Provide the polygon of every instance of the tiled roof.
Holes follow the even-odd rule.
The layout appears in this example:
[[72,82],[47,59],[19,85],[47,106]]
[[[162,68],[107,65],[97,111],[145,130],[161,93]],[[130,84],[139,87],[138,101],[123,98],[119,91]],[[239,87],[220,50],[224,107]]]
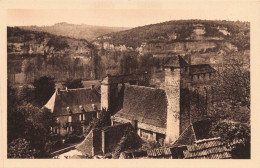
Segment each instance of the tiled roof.
[[190,126],[186,128],[176,141],[175,141],[173,145],[176,146],[189,145],[193,143],[196,139],[196,137],[193,127],[193,125],[190,125]]
[[93,139],[93,131],[90,131],[89,133],[81,143],[76,146],[76,149],[81,152],[82,152],[83,155],[87,155],[91,156],[92,155]]
[[164,90],[145,87],[142,86],[126,85],[124,93],[124,97],[123,108],[117,113],[113,116],[118,117],[125,118],[131,120],[137,120],[138,122],[147,124],[163,128],[167,127],[166,126],[167,104],[167,100],[166,95]]
[[208,64],[199,64],[197,65],[191,65],[191,74],[193,75],[197,74],[212,73],[217,71]]
[[67,109],[65,108],[69,107],[73,113],[80,112],[80,110],[79,106],[81,105],[84,109],[86,111],[93,111],[92,103],[96,105],[99,110],[100,108],[100,104],[101,98],[100,100],[100,95],[95,89],[87,88],[79,88],[77,89],[70,89],[67,91],[63,90],[59,91],[56,91],[44,107],[45,107],[51,110],[51,112],[55,115],[64,115],[68,114]]
[[196,140],[195,144],[187,146],[187,150],[184,151],[184,158],[187,159],[226,159],[231,158],[231,156],[230,149],[228,149],[226,144],[219,139],[221,138],[210,138],[212,139],[208,139],[197,141]]
[[120,153],[120,157],[118,158],[122,159],[126,159],[139,158],[148,158],[147,155],[147,151],[143,151],[144,150],[140,151],[125,151]]
[[161,147],[147,150],[135,151],[127,151],[121,152],[120,157],[121,159],[138,158],[173,158],[173,159],[182,158],[180,159],[184,158],[183,151],[188,149],[187,148],[186,146],[180,146],[178,147]]
[[[93,147],[96,148],[95,151],[102,148],[102,139],[101,137],[102,131],[105,131],[106,135],[105,139],[106,147],[106,152],[112,152],[119,142],[124,135],[126,130],[127,131],[133,130],[133,128],[131,124],[129,123],[124,123],[126,124],[121,124],[117,125],[104,127],[100,128],[96,128],[91,131],[90,132],[82,142],[76,146],[76,149],[80,151],[84,154],[87,155],[92,156],[92,150]],[[101,153],[103,152],[99,151],[98,151],[94,153],[102,154]]]
[[212,123],[212,120],[208,119],[204,119],[206,120],[201,120],[193,123],[182,132],[178,139],[174,142],[174,146],[191,145],[194,141],[204,139],[213,138],[209,136],[209,129]]
[[172,151],[171,150],[169,147],[160,147],[162,148],[158,148],[152,149],[147,151],[147,155],[150,157],[158,157],[163,156],[172,155]]

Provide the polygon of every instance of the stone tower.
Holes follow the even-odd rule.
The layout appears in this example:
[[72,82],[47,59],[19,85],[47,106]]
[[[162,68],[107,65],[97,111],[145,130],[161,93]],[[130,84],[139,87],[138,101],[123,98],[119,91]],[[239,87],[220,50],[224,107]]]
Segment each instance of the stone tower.
[[118,111],[115,111],[119,109],[117,108],[120,107],[120,99],[122,99],[119,94],[124,88],[123,86],[122,88],[122,84],[131,82],[135,81],[136,82],[137,80],[135,76],[131,75],[118,75],[114,76],[108,75],[109,76],[105,77],[101,83],[101,108],[111,111],[109,112],[112,114]]
[[118,96],[118,85],[117,81],[114,81],[112,77],[108,75],[101,83],[101,109],[105,109],[111,111],[113,110],[113,104],[115,104]]
[[178,139],[180,132],[180,96],[181,82],[180,84],[181,78],[181,60],[180,56],[176,57],[173,57],[169,59],[165,66],[165,89],[168,103],[167,106],[167,113],[166,134],[166,138],[165,142],[169,144],[174,142]]

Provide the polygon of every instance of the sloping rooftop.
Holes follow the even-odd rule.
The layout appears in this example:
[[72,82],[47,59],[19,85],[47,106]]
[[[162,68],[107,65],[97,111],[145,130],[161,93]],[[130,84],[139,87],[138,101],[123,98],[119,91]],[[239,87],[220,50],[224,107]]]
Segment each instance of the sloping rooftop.
[[165,65],[163,66],[168,67],[178,67],[176,68],[188,66],[188,63],[180,56],[176,56],[168,58],[168,60],[167,60]]
[[[130,123],[124,123],[126,124],[121,124],[117,125],[104,127],[100,128],[93,129],[86,137],[81,143],[76,146],[76,149],[81,152],[85,155],[87,155],[91,156],[92,154],[93,147],[97,149],[101,149],[102,148],[102,144],[105,143],[106,148],[106,152],[111,152],[117,145],[125,133],[125,131],[130,131],[134,129]],[[103,130],[104,131],[106,132],[106,142],[102,142],[101,134]],[[96,153],[100,154],[103,152],[99,151]]]
[[212,123],[212,120],[208,119],[209,120],[204,120],[198,121],[193,123],[183,131],[179,137],[174,143],[173,145],[176,146],[190,145],[194,143],[192,142],[199,140],[213,138],[209,136],[209,129]]
[[208,139],[197,141],[196,140],[195,144],[187,146],[187,150],[183,151],[185,160],[186,159],[228,159],[232,157],[230,151],[230,149],[228,149],[226,144],[219,139],[221,138],[210,138],[212,139]]
[[217,71],[208,64],[199,64],[197,65],[191,65],[191,73],[192,75],[197,74],[212,73]]
[[125,118],[131,120],[137,120],[138,122],[147,124],[163,128],[167,127],[166,126],[167,104],[167,100],[166,95],[164,90],[151,88],[147,87],[131,85],[126,85],[125,89],[124,94],[123,108],[117,113],[113,116],[118,117]]
[[73,113],[80,112],[80,110],[79,106],[81,105],[84,109],[86,111],[93,111],[92,104],[96,104],[95,105],[99,110],[100,108],[100,95],[95,89],[87,88],[79,88],[77,89],[68,89],[68,91],[64,90],[59,91],[55,91],[55,92],[50,99],[46,104],[44,107],[51,110],[52,113],[57,116],[58,115],[64,115],[68,114],[67,109],[65,108],[69,107]]

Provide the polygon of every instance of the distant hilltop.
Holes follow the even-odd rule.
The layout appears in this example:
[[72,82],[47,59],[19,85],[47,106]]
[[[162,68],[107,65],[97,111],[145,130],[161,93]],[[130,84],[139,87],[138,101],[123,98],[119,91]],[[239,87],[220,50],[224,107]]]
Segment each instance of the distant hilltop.
[[98,37],[95,43],[103,43],[105,42],[115,46],[125,45],[127,47],[131,47],[135,49],[142,46],[146,44],[161,44],[165,45],[173,43],[197,42],[199,41],[203,42],[207,41],[222,42],[228,42],[235,46],[240,50],[249,49],[250,43],[250,22],[231,21],[207,20],[174,20],[160,23],[137,27],[128,30],[117,32],[110,33],[102,36]]
[[56,35],[61,36],[65,36],[73,38],[81,39],[85,39],[86,40],[91,41],[102,35],[125,30],[129,29],[131,28],[119,27],[114,27],[100,26],[81,24],[72,24],[65,22],[61,22],[50,26],[34,26],[36,25],[28,26],[19,26],[19,28],[27,30],[37,31],[42,32],[47,32]]

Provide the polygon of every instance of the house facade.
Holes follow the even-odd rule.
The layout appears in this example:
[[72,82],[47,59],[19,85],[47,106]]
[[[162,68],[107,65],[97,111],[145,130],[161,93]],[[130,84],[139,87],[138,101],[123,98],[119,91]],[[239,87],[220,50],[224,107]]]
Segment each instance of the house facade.
[[52,112],[57,124],[53,127],[51,127],[51,131],[55,134],[65,135],[71,133],[76,129],[80,131],[84,132],[87,126],[93,119],[93,118],[97,118],[100,111],[100,94],[93,88],[80,88],[76,89],[67,89],[63,90],[57,89],[50,99],[45,105],[44,107],[48,109]]

